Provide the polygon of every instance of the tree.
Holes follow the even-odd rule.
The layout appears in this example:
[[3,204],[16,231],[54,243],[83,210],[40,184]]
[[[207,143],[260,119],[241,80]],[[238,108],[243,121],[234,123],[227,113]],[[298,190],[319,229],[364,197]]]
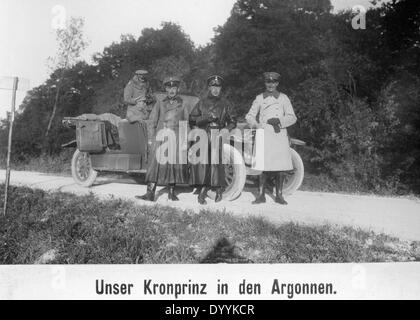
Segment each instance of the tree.
[[59,70],[59,75],[56,80],[56,84],[53,85],[55,90],[55,97],[53,106],[45,134],[45,138],[49,135],[54,118],[57,112],[63,79],[66,71],[79,61],[81,53],[89,43],[84,38],[83,33],[84,19],[72,17],[67,28],[56,30],[56,39],[58,46],[56,56],[52,58],[49,58],[49,66],[51,70]]
[[[240,106],[248,105],[258,92],[262,90],[262,73],[269,70],[280,70],[282,77],[283,91],[288,92],[309,77],[318,73],[317,65],[323,54],[320,39],[324,33],[322,21],[328,16],[331,9],[331,4],[329,0],[316,1],[268,0],[238,0],[233,8],[231,16],[223,27],[217,28],[217,33],[214,40],[216,65],[218,69],[223,70],[227,81],[235,91],[236,101]],[[246,107],[241,111],[245,112]]]
[[133,36],[127,35],[122,36],[119,43],[113,43],[104,49],[102,53],[96,54],[94,58],[95,66],[98,75],[101,79],[95,86],[95,91],[97,99],[93,109],[97,113],[109,112],[113,112],[123,117],[125,116],[125,109],[122,97],[124,87],[133,75],[134,70],[145,68],[152,73],[152,87],[154,91],[162,89],[160,79],[167,73],[176,73],[183,77],[187,85],[187,90],[189,90],[191,81],[189,76],[190,72],[190,67],[193,62],[195,55],[195,51],[194,44],[178,24],[163,22],[160,29],[147,28],[143,30],[137,41]]
[[[226,80],[227,93],[238,108],[239,115],[243,115],[248,111],[253,98],[264,89],[262,73],[268,69],[281,72],[280,90],[290,96],[299,121],[289,131],[290,135],[305,140],[308,146],[299,150],[309,173],[322,175],[342,190],[376,191],[385,190],[420,193],[420,85],[420,2],[416,0],[396,0],[382,1],[382,6],[367,10],[367,30],[353,30],[351,23],[354,14],[350,10],[332,14],[330,0],[237,0],[228,20],[222,27],[217,28],[215,37],[209,45],[197,48],[178,24],[164,22],[159,29],[145,28],[138,39],[130,35],[121,35],[121,41],[112,43],[96,56],[92,65],[82,62],[74,64],[70,53],[66,63],[55,63],[56,68],[45,83],[29,92],[17,115],[14,140],[15,159],[21,160],[40,155],[43,151],[42,141],[47,140],[51,153],[60,153],[60,144],[73,138],[74,133],[57,124],[60,116],[74,116],[84,113],[114,112],[124,118],[126,110],[122,99],[123,89],[136,69],[145,68],[152,73],[152,89],[162,90],[160,81],[167,73],[182,75],[188,93],[205,93],[207,77],[211,74],[222,74]],[[7,139],[7,128],[0,123],[0,141]],[[46,139],[44,129],[47,125],[50,129]],[[63,41],[61,48],[66,48],[67,41]],[[48,106],[54,105],[53,114]]]
[[190,88],[186,82],[185,77],[190,73],[191,67],[184,57],[168,56],[170,57],[166,57],[156,60],[150,67],[150,71],[153,78],[159,80],[161,83],[165,77],[168,76],[175,75],[181,77],[182,81],[181,88],[182,91],[186,91]]

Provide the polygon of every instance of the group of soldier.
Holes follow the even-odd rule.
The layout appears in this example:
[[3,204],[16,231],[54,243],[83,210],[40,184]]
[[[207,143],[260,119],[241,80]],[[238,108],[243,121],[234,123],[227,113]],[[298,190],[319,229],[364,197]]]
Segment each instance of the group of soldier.
[[[124,89],[124,101],[128,105],[126,118],[131,122],[141,122],[148,121],[153,131],[157,132],[162,129],[172,129],[178,139],[181,121],[187,121],[190,127],[204,129],[209,136],[212,129],[226,129],[231,130],[237,127],[235,113],[232,103],[223,94],[224,80],[220,75],[210,76],[207,80],[208,90],[190,111],[179,94],[181,79],[176,76],[171,76],[164,79],[163,84],[167,95],[162,99],[156,99],[150,90],[149,75],[146,70],[137,70],[132,78]],[[256,129],[256,149],[254,153],[253,169],[263,171],[259,178],[259,187],[257,196],[254,204],[264,203],[268,177],[275,177],[276,196],[275,201],[280,204],[287,204],[283,196],[283,187],[285,172],[293,170],[291,155],[286,128],[296,123],[296,117],[289,99],[286,95],[277,90],[279,83],[280,75],[275,72],[265,72],[264,76],[266,91],[256,97],[246,117],[248,124]],[[222,161],[212,162],[212,147],[210,142],[206,156],[209,162],[190,165],[179,163],[163,163],[159,160],[163,155],[159,153],[159,142],[155,141],[146,177],[147,191],[145,195],[135,197],[144,200],[155,201],[156,185],[168,186],[168,200],[178,201],[174,186],[181,184],[187,184],[197,187],[198,200],[199,204],[206,204],[207,190],[212,189],[216,192],[215,202],[221,201],[223,197],[223,191],[227,184],[225,174],[225,166]],[[178,142],[175,147],[177,156],[181,151]],[[222,154],[220,149],[217,154]]]

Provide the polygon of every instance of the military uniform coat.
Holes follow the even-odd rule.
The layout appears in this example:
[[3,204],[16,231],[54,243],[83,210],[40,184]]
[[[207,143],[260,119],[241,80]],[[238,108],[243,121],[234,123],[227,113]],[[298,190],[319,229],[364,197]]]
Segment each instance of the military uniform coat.
[[[222,153],[223,147],[220,139],[219,148],[219,160],[218,164],[212,164],[211,161],[212,156],[211,149],[211,129],[218,129],[220,130],[224,128],[231,130],[236,127],[236,122],[233,113],[231,104],[226,98],[213,96],[210,94],[202,98],[190,114],[190,126],[195,126],[207,131],[209,146],[208,150],[202,150],[207,153],[202,156],[208,159],[208,164],[199,163],[190,165],[190,177],[189,181],[191,185],[205,185],[213,187],[223,187],[227,185],[225,175],[225,166],[222,161]],[[200,124],[200,122],[211,117],[212,116],[219,119],[214,123],[210,123]]]
[[[246,116],[247,122],[252,126],[260,126],[257,130],[255,143],[254,147],[252,168],[256,170],[269,171],[285,171],[292,170],[293,166],[291,156],[289,138],[286,128],[294,124],[297,119],[290,101],[286,95],[278,92],[271,94],[267,92],[258,95],[253,103],[251,108]],[[281,128],[279,133],[276,133],[272,125],[268,125],[267,121],[272,118],[279,118]],[[259,121],[255,120],[259,114]]]
[[[149,119],[150,114],[153,108],[153,102],[149,101],[150,97],[149,89],[147,83],[138,81],[134,78],[129,81],[124,90],[124,102],[128,105],[126,119],[133,122],[145,120]],[[139,101],[135,99],[140,98]]]
[[[180,121],[185,121],[188,127],[188,110],[185,106],[181,97],[177,96],[172,99],[166,96],[163,100],[157,101],[151,114],[150,119],[152,125],[155,130],[155,138],[149,160],[150,164],[146,176],[146,181],[157,183],[158,185],[179,184],[184,184],[188,183],[187,147],[186,136],[180,133]],[[176,142],[169,144],[173,151],[172,156],[174,157],[170,158],[170,152],[161,146],[166,141],[156,141],[157,135],[162,134],[167,130],[174,132]],[[185,161],[180,160],[180,153],[185,154]],[[181,148],[179,140],[186,139],[181,142]],[[164,159],[167,159],[166,163],[162,163]]]

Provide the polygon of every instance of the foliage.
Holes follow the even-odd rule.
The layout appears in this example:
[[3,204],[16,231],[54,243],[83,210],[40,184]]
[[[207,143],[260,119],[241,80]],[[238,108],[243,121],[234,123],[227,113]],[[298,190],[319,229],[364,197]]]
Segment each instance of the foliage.
[[53,72],[57,69],[66,69],[70,67],[76,63],[80,60],[81,53],[86,46],[88,45],[88,41],[84,37],[83,33],[84,21],[82,18],[71,17],[68,26],[65,28],[57,28],[56,31],[57,51],[55,57],[49,57],[47,61],[49,69]]
[[[74,152],[73,148],[63,150],[60,154],[55,155],[51,155],[43,154],[39,156],[25,158],[20,161],[15,162],[11,164],[11,169],[21,171],[30,171],[46,173],[52,173],[56,175],[62,175],[71,176],[71,160]],[[2,157],[0,154],[0,168],[4,169],[6,166],[6,157]]]
[[[332,13],[330,0],[237,0],[226,23],[216,29],[215,37],[208,46],[196,48],[186,33],[177,24],[164,22],[159,29],[145,28],[138,39],[130,35],[123,35],[120,42],[113,43],[95,56],[93,65],[80,62],[67,69],[61,83],[62,91],[59,95],[60,108],[52,125],[50,138],[43,137],[43,130],[46,126],[62,69],[56,69],[45,83],[29,92],[16,119],[13,161],[21,160],[42,154],[44,144],[48,145],[49,154],[59,154],[61,144],[73,139],[73,133],[61,127],[62,116],[73,116],[88,112],[98,113],[112,112],[124,117],[126,108],[122,100],[123,89],[137,68],[149,69],[153,76],[152,89],[161,90],[161,80],[168,72],[183,76],[183,91],[198,95],[204,93],[206,77],[215,73],[222,74],[228,83],[225,94],[232,99],[241,118],[246,114],[255,96],[263,90],[262,72],[275,69],[281,73],[281,90],[290,96],[299,121],[288,133],[307,142],[307,148],[301,151],[308,172],[325,176],[339,184],[354,185],[359,190],[373,191],[386,190],[396,193],[420,193],[420,138],[420,88],[420,2],[416,0],[394,0],[385,2],[377,1],[382,5],[367,10],[367,30],[354,30],[350,24],[354,14],[350,11]],[[0,140],[3,154],[8,129],[4,123],[0,127]]]
[[[62,29],[58,28],[56,31],[56,38],[58,45],[56,56],[53,58],[49,57],[50,68],[53,70],[59,70],[59,74],[54,85],[52,87],[56,90],[54,102],[47,126],[45,135],[46,139],[50,139],[49,135],[53,121],[60,103],[60,90],[62,90],[62,85],[64,74],[67,70],[70,67],[77,63],[80,58],[80,54],[84,50],[88,43],[84,40],[83,31],[84,20],[81,18],[76,18],[72,17],[68,26]],[[51,144],[48,144],[50,148],[51,150]],[[64,92],[65,95],[68,92]]]

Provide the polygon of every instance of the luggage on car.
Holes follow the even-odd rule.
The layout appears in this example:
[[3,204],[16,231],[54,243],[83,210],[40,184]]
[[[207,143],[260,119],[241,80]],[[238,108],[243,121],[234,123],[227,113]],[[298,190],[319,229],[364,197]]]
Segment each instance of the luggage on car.
[[78,148],[81,152],[99,152],[103,151],[107,144],[105,128],[105,123],[100,121],[86,121],[80,120],[76,122],[76,137]]

